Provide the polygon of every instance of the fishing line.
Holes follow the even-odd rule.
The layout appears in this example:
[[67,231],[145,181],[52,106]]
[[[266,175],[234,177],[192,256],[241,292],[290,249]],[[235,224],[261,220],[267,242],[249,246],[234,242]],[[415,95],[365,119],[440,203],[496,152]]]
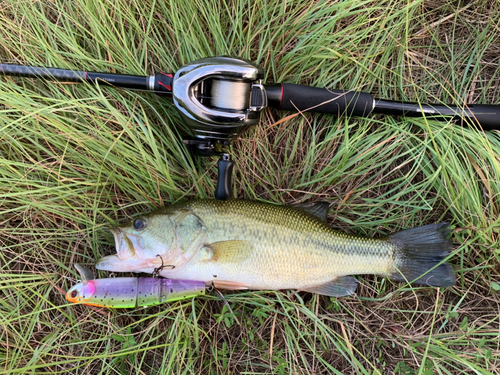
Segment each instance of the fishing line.
[[248,108],[250,96],[251,84],[248,82],[228,80],[218,79],[213,79],[211,83],[211,104],[214,108],[240,111]]

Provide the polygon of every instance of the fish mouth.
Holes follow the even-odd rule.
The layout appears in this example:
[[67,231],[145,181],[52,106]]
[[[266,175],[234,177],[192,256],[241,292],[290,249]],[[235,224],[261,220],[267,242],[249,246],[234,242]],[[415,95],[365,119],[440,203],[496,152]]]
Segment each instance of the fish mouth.
[[150,260],[140,259],[137,258],[121,259],[116,255],[109,255],[98,260],[95,265],[96,269],[115,272],[141,272],[152,273],[156,267],[157,268],[161,266],[161,259],[157,257]]
[[114,272],[145,272],[150,273],[162,265],[162,258],[160,257],[148,258],[150,257],[143,258],[144,252],[141,236],[129,233],[125,230],[119,227],[110,227],[109,230],[114,235],[116,250],[116,254],[106,256],[98,260],[95,265],[96,269]]
[[110,255],[102,258],[98,260],[95,264],[95,268],[101,270],[103,270],[114,271],[116,267],[115,265],[120,263],[121,261],[117,255]]
[[111,227],[110,226],[109,231],[113,234],[115,242],[115,247],[117,251],[118,254],[119,252],[119,248],[120,250],[122,245],[123,239],[123,231],[118,227]]
[[138,242],[132,234],[132,237],[127,236],[124,230],[119,227],[110,227],[109,230],[113,234],[115,242],[115,246],[117,255],[120,259],[128,259],[136,256],[136,247],[138,244]]
[[125,240],[124,242],[124,234],[121,228],[117,227],[109,227],[109,231],[113,234],[115,243],[116,255],[109,255],[102,258],[97,261],[95,265],[95,269],[110,271],[115,271],[120,272],[121,268],[122,258],[124,254],[122,247],[127,245]]

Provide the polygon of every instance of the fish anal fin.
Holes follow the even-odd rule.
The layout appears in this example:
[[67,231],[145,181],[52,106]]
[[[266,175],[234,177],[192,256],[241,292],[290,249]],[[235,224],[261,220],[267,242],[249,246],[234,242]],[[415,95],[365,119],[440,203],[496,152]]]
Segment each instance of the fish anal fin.
[[329,208],[329,203],[320,201],[321,202],[317,202],[311,203],[309,202],[292,205],[292,207],[306,212],[314,216],[318,219],[326,223],[327,223],[327,215]]
[[237,290],[241,290],[248,289],[247,285],[246,284],[232,281],[222,280],[213,280],[213,283],[215,287],[220,289]]
[[225,241],[215,242],[205,246],[211,249],[213,254],[210,261],[216,261],[222,263],[240,263],[246,259],[250,256],[253,249],[253,245],[249,241],[241,240],[229,240]]
[[355,277],[349,276],[341,276],[329,282],[323,284],[305,288],[301,288],[301,290],[309,292],[335,297],[340,297],[344,296],[351,295],[355,292],[357,285],[357,281]]

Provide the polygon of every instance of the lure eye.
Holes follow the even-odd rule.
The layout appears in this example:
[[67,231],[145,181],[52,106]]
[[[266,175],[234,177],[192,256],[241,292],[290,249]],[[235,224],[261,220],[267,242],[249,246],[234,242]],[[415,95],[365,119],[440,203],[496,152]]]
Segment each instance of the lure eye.
[[76,298],[78,294],[76,290],[72,292],[71,295],[72,298]]
[[145,228],[146,226],[146,221],[145,221],[142,219],[136,219],[133,223],[133,227],[137,230],[141,230]]

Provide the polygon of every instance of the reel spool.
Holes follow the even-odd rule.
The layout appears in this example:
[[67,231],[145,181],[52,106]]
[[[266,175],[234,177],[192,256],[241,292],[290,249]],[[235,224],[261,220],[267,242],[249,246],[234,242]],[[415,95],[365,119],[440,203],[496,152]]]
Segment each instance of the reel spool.
[[232,111],[243,111],[249,107],[249,102],[251,87],[251,83],[243,81],[220,79],[212,79],[211,96],[211,104],[214,108]]

